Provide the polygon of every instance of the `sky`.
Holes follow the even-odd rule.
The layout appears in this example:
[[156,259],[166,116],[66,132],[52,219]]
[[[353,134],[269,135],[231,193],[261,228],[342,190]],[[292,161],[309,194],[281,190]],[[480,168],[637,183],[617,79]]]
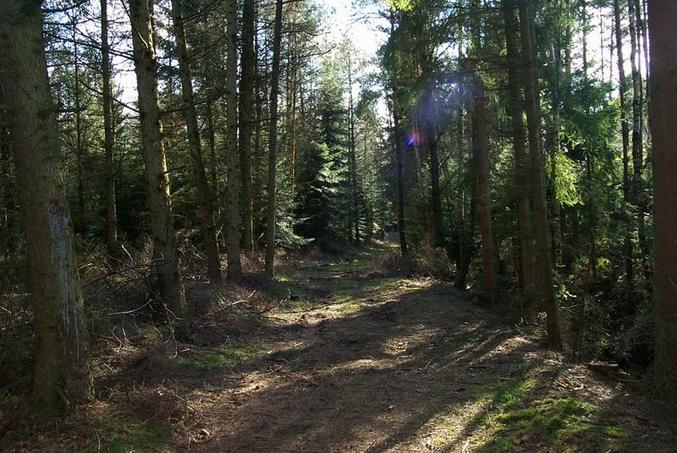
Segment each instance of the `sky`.
[[[320,5],[327,15],[322,22],[327,27],[324,34],[319,39],[338,45],[347,37],[351,40],[362,61],[374,61],[378,50],[387,38],[386,34],[378,30],[378,26],[384,27],[388,25],[385,20],[377,15],[378,3],[372,3],[366,7],[353,6],[353,0],[310,0]],[[591,18],[592,28],[588,36],[589,52],[590,57],[594,62],[590,72],[596,73],[599,69],[602,58],[600,50],[600,42],[603,35],[605,39],[605,47],[612,42],[613,27],[609,11],[605,11],[605,17],[602,19],[596,9]],[[122,101],[131,104],[136,100],[136,83],[134,73],[130,63],[120,58],[114,58],[113,63],[117,69],[121,71],[118,76],[118,86],[123,87]],[[613,69],[614,79],[616,71],[615,66],[609,65],[609,51],[607,47],[604,58],[606,73]],[[624,49],[626,61],[626,74],[630,72],[628,57],[630,53],[627,42]],[[115,1],[111,3],[115,6],[119,2]]]
[[370,59],[376,56],[377,51],[387,38],[385,34],[381,32],[377,29],[377,25],[384,21],[376,16],[376,9],[374,6],[362,8],[353,6],[352,0],[316,0],[319,4],[324,6],[328,12],[333,13],[325,23],[331,24],[330,35],[335,40],[340,41],[345,37],[349,37],[356,49],[362,52],[364,56]]
[[[329,43],[338,45],[347,37],[352,41],[353,45],[365,60],[373,60],[376,56],[378,50],[387,38],[385,34],[379,31],[376,26],[384,20],[378,18],[376,14],[377,8],[373,6],[364,8],[354,7],[351,0],[314,0],[328,15],[322,23],[329,25],[326,33],[319,39],[324,39]],[[117,81],[122,90],[121,101],[131,105],[136,101],[136,82],[134,73],[130,63],[121,58],[113,58],[113,65],[120,71],[117,77]]]

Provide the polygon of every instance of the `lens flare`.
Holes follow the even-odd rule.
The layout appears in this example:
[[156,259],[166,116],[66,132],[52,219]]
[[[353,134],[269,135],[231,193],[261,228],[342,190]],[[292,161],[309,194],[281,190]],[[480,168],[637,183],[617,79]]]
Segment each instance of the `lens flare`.
[[419,144],[419,137],[417,132],[416,131],[412,131],[409,135],[405,143],[406,148],[407,147],[412,147]]

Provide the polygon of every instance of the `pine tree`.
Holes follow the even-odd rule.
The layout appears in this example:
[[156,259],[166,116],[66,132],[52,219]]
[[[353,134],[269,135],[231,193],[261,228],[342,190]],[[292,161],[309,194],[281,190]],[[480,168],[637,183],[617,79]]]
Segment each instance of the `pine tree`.
[[677,103],[677,50],[674,44],[677,40],[677,4],[669,0],[654,0],[648,5],[651,57],[651,128],[653,140],[653,165],[655,182],[654,191],[655,202],[656,256],[655,288],[656,294],[656,349],[654,378],[658,388],[669,391],[672,396],[677,395],[677,300],[675,290],[675,281],[677,281],[677,240],[675,236],[677,229],[677,181],[674,176],[677,165],[677,154],[674,147],[677,129],[674,107]]
[[28,247],[31,295],[35,336],[35,357],[33,381],[33,398],[36,408],[51,411],[60,411],[90,396],[91,388],[87,327],[79,279],[72,224],[69,212],[62,155],[58,141],[55,107],[51,99],[42,31],[43,23],[42,11],[37,3],[27,4],[21,1],[2,1],[0,5],[0,61],[5,63],[0,80],[0,94],[13,113],[10,117],[11,149],[15,160],[24,230]]
[[[170,187],[165,152],[162,140],[162,127],[158,102],[157,59],[156,55],[154,25],[152,17],[153,5],[151,0],[130,0],[129,9],[132,28],[133,51],[138,94],[143,152],[153,247],[153,297],[155,301],[155,309],[160,316],[167,316],[171,321],[175,317],[185,329],[189,323],[187,316],[185,294],[177,254],[177,247],[170,193]],[[164,306],[168,308],[168,313],[160,313]]]

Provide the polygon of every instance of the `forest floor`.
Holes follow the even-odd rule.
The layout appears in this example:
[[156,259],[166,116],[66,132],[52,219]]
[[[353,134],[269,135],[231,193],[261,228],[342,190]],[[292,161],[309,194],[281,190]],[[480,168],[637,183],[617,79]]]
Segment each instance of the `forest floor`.
[[78,408],[73,415],[49,424],[25,420],[5,436],[6,451],[115,451],[278,452],[556,451],[647,452],[677,451],[675,413],[629,389],[629,385],[597,374],[587,366],[569,363],[540,345],[535,338],[471,302],[467,296],[446,283],[427,278],[398,276],[373,270],[373,255],[384,252],[383,247],[363,250],[349,260],[303,259],[283,267],[275,282],[262,288],[253,276],[247,298],[259,290],[272,300],[284,301],[254,316],[235,306],[196,319],[196,331],[189,343],[160,343],[165,353],[141,354],[129,343],[104,338],[95,363],[101,372],[96,380],[97,400]]

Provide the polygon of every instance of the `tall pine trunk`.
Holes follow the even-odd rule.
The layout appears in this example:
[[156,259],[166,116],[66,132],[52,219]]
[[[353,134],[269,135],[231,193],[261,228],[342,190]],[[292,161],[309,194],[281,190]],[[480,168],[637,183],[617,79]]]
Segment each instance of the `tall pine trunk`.
[[278,104],[282,24],[282,18],[283,0],[276,0],[274,27],[272,63],[270,94],[270,105],[269,110],[270,120],[268,146],[269,146],[268,155],[267,212],[265,271],[269,277],[273,277],[276,242],[276,180]]
[[251,162],[254,127],[254,107],[253,103],[254,97],[255,72],[256,58],[254,45],[255,23],[255,9],[254,0],[244,0],[242,20],[242,47],[240,91],[239,103],[240,107],[240,145],[239,149],[242,185],[242,200],[243,248],[246,253],[250,253],[253,249],[253,203]]
[[[252,191],[253,219],[253,228],[255,239],[254,247],[258,249],[260,245],[260,238],[264,235],[262,217],[263,208],[262,187],[262,151],[261,142],[263,118],[263,109],[264,97],[262,91],[262,79],[257,63],[254,66],[254,87],[255,117],[253,152]],[[258,39],[255,34],[254,43],[255,58],[258,62]]]
[[473,81],[473,90],[474,106],[472,119],[473,143],[473,151],[477,172],[477,193],[480,222],[480,232],[482,248],[483,278],[483,290],[486,301],[491,307],[496,304],[496,273],[494,261],[494,252],[491,213],[490,186],[490,165],[489,142],[486,113],[486,102],[483,84],[478,76]]
[[351,215],[351,223],[354,229],[354,240],[357,245],[360,241],[359,219],[358,196],[358,186],[357,167],[355,135],[355,118],[354,103],[352,89],[353,91],[353,85],[352,62],[350,54],[348,57],[348,73],[349,109],[349,165],[350,183],[352,204]]
[[530,188],[528,181],[529,175],[529,164],[526,152],[526,137],[523,120],[522,96],[519,86],[519,68],[518,23],[515,17],[515,1],[506,0],[503,5],[508,63],[508,74],[509,108],[511,119],[515,166],[515,182],[518,210],[518,227],[520,262],[520,278],[525,301],[525,310],[528,314],[537,307],[537,290],[535,285],[532,244],[533,238],[531,227]]
[[405,204],[404,181],[404,159],[402,147],[402,133],[400,124],[399,115],[396,109],[397,90],[394,91],[392,103],[393,129],[392,133],[394,146],[395,156],[397,195],[397,222],[401,255],[404,257],[408,254],[408,249],[406,237],[405,224]]
[[172,321],[175,317],[184,327],[188,327],[186,303],[183,283],[178,262],[176,237],[173,222],[169,180],[165,152],[162,140],[162,129],[158,99],[157,63],[154,39],[154,22],[152,16],[153,5],[151,0],[129,0],[129,9],[132,28],[132,39],[141,127],[141,139],[148,195],[148,202],[153,248],[152,296],[157,316],[165,317]]
[[462,229],[459,234],[460,240],[459,257],[454,284],[457,289],[465,290],[467,286],[467,280],[472,260],[475,250],[475,239],[476,221],[478,205],[478,192],[477,175],[475,157],[471,157],[471,187],[470,208],[465,223],[461,225]]
[[[551,215],[552,252],[553,265],[557,267],[562,261],[562,211],[560,203],[557,197],[557,158],[560,152],[560,108],[562,85],[561,81],[562,63],[561,51],[562,47],[561,41],[562,31],[561,23],[563,13],[559,2],[554,7],[556,11],[556,24],[557,30],[554,35],[551,48],[552,56],[552,67],[550,85],[551,125],[549,139],[550,172],[549,187],[551,197],[552,217]],[[565,46],[570,46],[571,42],[566,42]]]
[[[433,247],[443,247],[442,221],[442,203],[440,183],[440,171],[439,154],[436,125],[435,112],[432,118],[422,121],[425,125],[425,139],[428,150],[428,156],[430,168],[431,186],[431,196],[432,218],[431,231],[432,229],[432,243]],[[430,103],[434,106],[433,94],[430,92]],[[431,107],[434,112],[435,107]]]
[[111,80],[112,75],[109,40],[108,0],[101,0],[101,59],[103,115],[105,164],[104,169],[104,185],[106,209],[106,219],[105,230],[107,251],[112,256],[117,256],[120,251],[120,245],[118,241],[117,210],[115,187],[114,156],[114,140],[112,91]]
[[626,300],[630,300],[633,289],[634,274],[632,234],[633,228],[630,214],[631,202],[631,185],[629,171],[629,150],[630,146],[629,127],[627,116],[627,84],[624,66],[622,26],[620,11],[620,0],[614,0],[613,8],[614,12],[615,33],[619,86],[620,113],[621,125],[622,147],[623,179],[623,214],[626,231],[624,241],[624,263],[626,291]]
[[519,7],[521,38],[522,36],[522,54],[524,70],[525,106],[527,116],[530,158],[531,162],[531,178],[533,202],[533,222],[535,239],[536,277],[540,295],[541,304],[547,315],[547,331],[550,344],[554,349],[562,349],[562,344],[558,310],[554,292],[553,272],[549,237],[548,232],[548,215],[547,211],[540,138],[540,121],[537,80],[535,69],[532,23],[534,19],[531,3],[522,2]]
[[677,285],[677,191],[677,150],[674,146],[677,142],[677,51],[677,3],[672,0],[651,0],[649,4],[648,17],[650,36],[651,104],[650,119],[653,142],[653,152],[656,257],[654,277],[656,313],[655,383],[660,390],[667,390],[672,397],[677,396]]
[[83,130],[82,113],[83,109],[81,99],[80,84],[80,67],[78,43],[76,35],[76,24],[73,23],[73,81],[74,87],[73,98],[73,104],[75,119],[75,140],[74,147],[76,162],[76,175],[77,183],[76,188],[78,209],[75,218],[75,232],[83,237],[87,233],[86,218],[85,185],[84,162],[85,152],[83,148]]
[[649,255],[645,216],[646,205],[642,175],[644,166],[643,149],[643,84],[640,69],[640,54],[639,49],[640,33],[638,29],[636,5],[635,0],[628,0],[630,30],[631,52],[630,58],[631,62],[633,92],[632,105],[632,159],[633,163],[632,196],[637,213],[637,226],[641,263],[648,289],[650,289],[651,270],[648,261]]
[[197,194],[200,217],[200,232],[207,260],[207,270],[209,278],[216,283],[221,280],[220,263],[212,203],[213,199],[210,190],[205,169],[194,97],[190,63],[187,47],[181,0],[172,0],[171,4],[173,23],[182,93],[182,111],[186,125],[194,182]]
[[0,4],[0,57],[4,67],[0,74],[0,93],[12,114],[8,115],[12,150],[16,166],[17,179],[28,257],[35,343],[33,386],[33,397],[36,408],[42,411],[60,411],[90,395],[91,387],[87,332],[80,287],[71,218],[69,213],[62,154],[58,142],[56,109],[50,94],[46,60],[42,33],[43,19],[39,3],[16,0],[3,0]]
[[239,205],[241,180],[237,124],[238,120],[237,115],[237,47],[238,43],[237,32],[237,0],[227,0],[226,22],[227,34],[226,73],[225,87],[226,91],[226,165],[227,169],[226,220],[227,276],[229,282],[238,282],[241,277],[240,246],[240,210]]

